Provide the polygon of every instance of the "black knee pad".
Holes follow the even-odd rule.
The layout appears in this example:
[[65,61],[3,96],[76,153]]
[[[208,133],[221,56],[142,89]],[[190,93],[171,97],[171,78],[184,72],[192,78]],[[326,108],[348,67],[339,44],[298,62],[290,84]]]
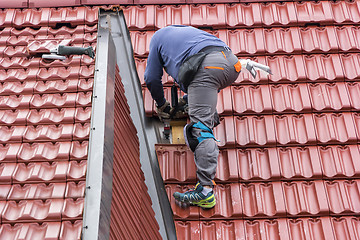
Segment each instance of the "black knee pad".
[[195,150],[199,143],[198,139],[193,136],[192,132],[193,126],[196,123],[189,123],[191,124],[186,124],[184,128],[184,136],[186,144],[192,151],[193,152],[195,152]]
[[[216,140],[214,141],[218,141],[215,137],[212,130],[206,126],[201,122],[196,122],[198,123],[192,123],[185,125],[184,130],[184,137],[187,145],[194,153],[196,148],[203,140],[208,139],[210,138]],[[193,136],[192,131],[193,128],[201,129],[200,136],[198,137]]]

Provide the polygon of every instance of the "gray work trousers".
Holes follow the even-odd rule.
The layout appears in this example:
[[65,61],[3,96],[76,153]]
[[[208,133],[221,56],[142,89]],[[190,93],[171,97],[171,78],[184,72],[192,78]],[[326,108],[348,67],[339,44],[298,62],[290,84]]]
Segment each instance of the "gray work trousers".
[[[211,129],[219,123],[218,115],[216,110],[217,102],[217,97],[218,91],[232,84],[237,78],[239,73],[236,71],[234,66],[238,61],[237,57],[230,51],[226,51],[220,52],[216,51],[208,54],[203,61],[193,80],[188,87],[188,96],[189,116],[192,123],[201,122],[206,126]],[[197,175],[199,182],[203,185],[213,185],[213,180],[215,176],[219,152],[219,150],[215,140],[211,138],[208,138],[199,143],[194,152],[195,163],[197,167]],[[196,128],[192,128],[192,135],[197,138],[202,130]]]

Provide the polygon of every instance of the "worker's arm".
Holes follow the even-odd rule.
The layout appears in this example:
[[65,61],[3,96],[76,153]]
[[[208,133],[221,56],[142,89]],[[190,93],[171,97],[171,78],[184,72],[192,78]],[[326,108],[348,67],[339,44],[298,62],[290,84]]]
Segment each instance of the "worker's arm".
[[164,105],[166,101],[164,97],[164,95],[163,86],[161,81],[163,73],[163,63],[158,47],[157,40],[153,38],[150,43],[150,49],[145,72],[144,77],[145,82],[150,92],[152,97],[156,102],[159,107]]

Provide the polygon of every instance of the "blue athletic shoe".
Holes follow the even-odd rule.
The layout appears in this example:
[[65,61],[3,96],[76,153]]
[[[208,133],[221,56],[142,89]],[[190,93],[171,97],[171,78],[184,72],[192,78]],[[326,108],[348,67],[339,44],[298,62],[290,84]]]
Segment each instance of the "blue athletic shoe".
[[203,187],[200,183],[196,183],[195,189],[192,189],[184,193],[176,192],[173,195],[175,199],[181,202],[189,204],[198,206],[204,208],[213,208],[216,204],[216,200],[213,191],[209,192],[206,197],[202,192],[203,188]]

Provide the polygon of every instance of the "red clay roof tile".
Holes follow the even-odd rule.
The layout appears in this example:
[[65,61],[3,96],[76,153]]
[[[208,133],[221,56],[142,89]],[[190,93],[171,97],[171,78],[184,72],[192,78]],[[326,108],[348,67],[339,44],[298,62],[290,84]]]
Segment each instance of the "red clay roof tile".
[[313,81],[327,81],[327,82],[343,80],[344,76],[343,70],[341,66],[341,62],[338,54],[324,54],[318,55],[303,55],[304,62],[306,74],[308,80]]
[[35,85],[33,88],[35,95],[38,94],[42,94],[46,93],[50,94],[62,92],[63,93],[69,92],[73,92],[78,90],[78,85],[80,80],[74,79],[67,79],[65,80],[58,80],[40,81],[36,81]]
[[62,220],[73,220],[82,219],[82,217],[84,206],[84,198],[78,198],[75,200],[72,198],[68,198],[64,200],[64,203],[62,211],[62,217],[61,215]]
[[291,217],[308,216],[325,215],[329,213],[329,208],[323,181],[312,181],[302,182],[298,181],[290,182],[283,182],[282,185],[284,196],[288,216]]
[[30,183],[39,183],[43,182],[48,183],[53,182],[62,182],[66,181],[66,172],[68,168],[69,163],[66,161],[61,161],[50,163],[45,161],[43,162],[28,162],[24,163],[24,162],[16,164],[16,167],[12,175],[12,182],[21,184]]
[[87,107],[83,108],[81,107],[79,107],[75,109],[75,113],[74,117],[75,123],[82,122],[80,123],[86,122],[90,122],[91,112],[92,108],[91,107]]
[[[70,159],[73,160],[78,160],[87,159],[88,147],[89,142],[87,141],[81,141],[83,142],[77,141],[73,141],[71,145],[70,154]],[[81,162],[80,166],[79,164],[75,166],[75,164],[74,167],[81,168],[82,166],[82,165],[86,164],[86,160],[85,162]],[[71,164],[74,164],[77,162],[71,162]],[[86,168],[85,169],[86,171]],[[85,172],[84,173],[85,175]]]
[[301,41],[302,48],[305,53],[320,53],[324,52],[329,53],[337,53],[339,48],[337,40],[336,41],[337,36],[335,30],[333,26],[327,26],[325,27],[313,27],[299,28],[299,32]]
[[25,125],[25,124],[27,121],[27,119],[26,119],[29,113],[29,109],[18,109],[14,110],[0,110],[0,125]]
[[352,54],[340,54],[341,64],[344,72],[345,80],[352,81],[358,81],[360,78],[360,69],[356,66],[359,66],[360,62],[360,55],[359,53],[356,53]]
[[190,25],[196,27],[210,27],[215,28],[213,27],[219,28],[224,27],[226,26],[225,13],[225,4],[202,4],[198,5],[194,4],[196,5],[190,5]]
[[[280,179],[280,171],[277,153],[275,148],[248,148],[244,149],[236,149],[236,155],[238,163],[240,181],[249,182],[262,181],[266,181]],[[230,152],[233,150],[229,149],[228,151]]]
[[16,162],[16,157],[21,145],[20,143],[7,143],[5,144],[1,144],[0,147],[0,163],[12,162]]
[[83,224],[81,220],[76,220],[75,222],[67,221],[63,221],[61,224],[61,229],[59,238],[60,240],[73,239],[80,239],[81,237],[81,235]]
[[[47,52],[59,44],[76,46],[93,45],[96,41],[98,7],[79,7],[75,8],[9,9],[0,11],[1,36],[0,41],[0,130],[1,134],[0,155],[0,174],[2,194],[0,198],[8,201],[1,204],[1,211],[2,224],[0,230],[0,238],[63,239],[80,239],[82,224],[82,215],[84,200],[86,164],[90,124],[94,64],[94,60],[85,57],[71,56],[64,61],[44,61],[36,54]],[[17,224],[13,227],[8,227],[7,223]],[[37,2],[38,6],[45,3]],[[43,47],[37,44],[43,42]]]
[[12,185],[0,185],[0,200],[6,200],[8,196],[8,194],[10,190],[12,187]]
[[312,83],[308,84],[308,87],[312,104],[313,111],[319,111],[323,112],[328,111],[332,112],[341,111],[346,111],[350,109],[350,103],[346,86],[344,82],[339,82],[335,83]]
[[356,110],[360,110],[360,104],[358,96],[360,96],[360,86],[358,82],[349,82],[345,83],[345,84],[347,91],[348,89],[349,98],[351,106],[352,109]]
[[49,183],[51,184],[47,185],[44,183],[39,183],[37,184],[26,184],[22,185],[18,184],[12,184],[11,188],[7,197],[7,200],[23,200],[40,199],[45,200],[51,198],[64,198],[65,188],[66,187],[65,183]]
[[46,26],[48,25],[50,10],[49,8],[46,8],[42,9],[15,9],[14,14],[11,25],[14,27],[25,27],[30,26],[28,27]]
[[358,52],[360,49],[360,43],[358,40],[360,37],[360,28],[357,26],[342,26],[338,27],[335,27],[336,35],[339,46],[339,50],[345,53],[354,52]]
[[281,178],[284,180],[309,179],[321,179],[323,176],[322,170],[320,162],[318,150],[317,146],[308,146],[304,147],[278,147],[277,150],[278,155],[281,174]]
[[[169,6],[156,7],[156,12],[163,14],[155,19],[155,29],[174,23],[175,15],[179,25],[184,23],[190,14],[190,25],[203,28],[226,42],[239,57],[252,59],[270,66],[274,74],[268,77],[261,74],[254,80],[247,72],[241,74],[232,86],[221,91],[218,97],[217,109],[221,116],[221,124],[213,130],[219,140],[220,152],[216,177],[217,184],[215,192],[224,191],[216,209],[205,211],[194,208],[181,208],[175,204],[171,194],[175,191],[185,191],[188,185],[174,185],[194,183],[195,165],[191,162],[192,154],[181,146],[159,145],[158,156],[176,222],[178,238],[199,239],[223,239],[231,237],[255,239],[301,239],[316,235],[320,239],[334,239],[346,227],[346,234],[358,234],[347,224],[356,224],[357,218],[332,218],[328,215],[356,214],[357,210],[338,206],[335,213],[328,204],[350,206],[357,198],[356,182],[349,181],[347,190],[343,187],[338,191],[351,191],[353,195],[332,195],[329,201],[324,179],[343,179],[357,178],[358,170],[360,124],[357,82],[360,78],[358,46],[356,39],[359,3],[347,1],[337,2],[320,1],[316,2],[299,2],[197,5]],[[145,70],[149,39],[154,31],[141,32],[142,46],[138,32],[131,31],[133,41],[138,34],[134,45],[139,76],[143,89],[145,111],[147,116],[155,116],[154,103],[142,78]],[[231,201],[233,196],[225,190],[228,183],[235,185],[242,181],[246,182],[239,185],[242,210],[239,216],[233,217]],[[165,86],[165,97],[170,100],[170,92],[167,86],[173,84],[166,75],[162,80]],[[207,222],[198,221],[206,216]],[[340,187],[345,184],[335,181]],[[222,218],[226,221],[213,220]],[[190,13],[186,12],[189,6]]]
[[86,174],[87,165],[87,161],[85,160],[81,160],[83,161],[71,161],[69,162],[69,166],[66,178],[67,178],[68,181],[72,180],[77,181],[81,180],[85,180]]
[[21,143],[22,137],[23,135],[25,130],[25,126],[0,126],[0,143],[5,143],[18,142],[20,141]]
[[[249,72],[245,71],[241,71],[237,79],[233,84],[235,85],[244,84],[264,84],[268,83],[268,78],[263,72],[257,71],[257,75],[256,78],[253,78]],[[245,57],[247,58],[265,65],[268,65],[267,60],[265,56],[258,56],[256,57]],[[274,74],[275,75],[276,71]]]
[[39,66],[40,59],[31,59],[19,57],[14,57],[12,58],[6,57],[0,59],[0,69],[19,68],[29,68]]
[[340,238],[347,238],[351,239],[352,236],[356,236],[358,235],[358,231],[356,229],[357,226],[359,226],[359,217],[351,216],[343,216],[345,217],[334,218],[330,218],[331,220],[332,225],[334,233],[334,235],[337,239]]
[[329,1],[320,1],[318,2],[294,2],[294,3],[296,10],[298,22],[299,24],[312,23],[316,23],[320,22],[323,24],[329,24],[333,22],[333,18],[331,9]]
[[31,239],[41,238],[48,239],[56,239],[58,238],[61,226],[61,222],[47,222],[42,224],[36,223],[17,223],[14,225],[9,224],[5,224],[1,225],[0,230],[0,238],[9,239],[13,239],[17,238],[24,239],[28,238]]
[[190,239],[199,240],[201,235],[200,228],[200,222],[198,221],[175,221],[175,225],[177,234],[177,237],[180,239]]
[[316,138],[313,120],[311,114],[304,114],[298,115],[275,115],[274,120],[276,132],[276,137],[278,145],[303,145],[316,144]]
[[85,189],[86,186],[85,181],[79,181],[78,183],[74,182],[68,182],[66,183],[65,198],[75,198],[84,197]]
[[306,77],[305,64],[302,55],[286,55],[284,56],[270,56],[266,57],[266,61],[271,69],[273,74],[269,76],[269,81],[276,83],[289,83],[302,82],[306,80],[307,76]]
[[331,218],[327,217],[321,217],[317,218],[303,218],[289,219],[287,220],[290,238],[291,239],[306,239],[312,236],[315,236],[319,239],[325,240],[326,239],[331,239],[329,240],[335,239],[334,236],[333,229],[331,223]]
[[343,178],[357,178],[360,173],[360,166],[358,163],[360,160],[360,154],[359,149],[357,145],[342,145],[332,146],[322,146],[318,147],[321,164],[322,169],[323,173],[323,177],[328,179]]
[[241,191],[244,215],[244,217],[249,219],[256,218],[269,218],[286,216],[286,210],[284,197],[280,182],[270,182],[268,183],[251,183],[241,184]]
[[264,34],[262,29],[255,28],[253,29],[244,29],[228,30],[228,40],[227,45],[231,48],[233,53],[238,56],[242,56],[257,55],[264,54],[265,52]]
[[80,5],[81,0],[62,0],[61,2],[55,1],[54,2],[45,0],[29,0],[28,3],[30,8],[36,8],[53,7],[70,6],[76,6]]
[[225,7],[226,24],[228,28],[250,27],[261,26],[262,22],[261,23],[260,5],[259,3],[249,4],[243,4],[239,3],[241,4],[226,4]]
[[62,124],[58,125],[47,125],[27,126],[26,128],[23,135],[23,142],[32,142],[57,141],[71,141],[73,136],[72,134],[73,134],[74,125],[70,124]]
[[150,5],[148,6],[131,6],[125,7],[124,6],[123,11],[127,25],[130,31],[131,30],[156,30],[154,29],[155,21],[155,7],[154,5]]
[[13,24],[12,23],[14,16],[15,9],[1,9],[0,12],[0,25],[3,27],[9,27]]
[[360,185],[358,180],[337,180],[335,181],[325,181],[324,184],[326,190],[327,196],[329,202],[330,214],[333,215],[341,215],[346,214],[346,215],[350,214],[351,215],[360,213],[360,201],[359,189]]
[[[276,2],[268,3],[270,2],[259,3],[260,7],[260,12],[259,16],[261,16],[261,21],[264,27],[265,26],[293,26],[297,24],[297,17],[295,7],[293,2]],[[254,5],[256,6],[256,3],[253,3],[249,6]]]
[[145,57],[148,55],[149,51],[149,47],[151,38],[154,33],[154,31],[144,32],[136,31],[132,31],[131,33],[130,31],[131,43],[132,41],[135,56],[140,57]]
[[290,113],[311,112],[312,108],[311,107],[311,103],[307,86],[306,84],[271,84],[269,87],[271,95],[271,101],[273,108],[273,113]]
[[[188,5],[156,5],[155,8],[155,28],[158,29],[162,28],[169,25],[190,25],[190,6]],[[186,0],[177,0],[180,2],[184,2]]]
[[350,1],[346,0],[348,1],[342,1],[330,2],[331,10],[332,8],[333,18],[336,24],[355,24],[360,22],[360,5],[359,1]]
[[315,125],[315,130],[317,139],[320,144],[343,144],[356,143],[357,139],[354,122],[351,113],[347,112],[342,113],[329,113],[313,114],[313,117]]
[[259,115],[255,116],[238,116],[234,117],[235,132],[236,138],[236,144],[240,147],[261,147],[265,145],[270,146],[274,146],[276,143],[276,137],[274,120],[272,116],[264,115]]
[[302,49],[301,48],[300,40],[299,29],[295,27],[291,27],[289,28],[276,28],[264,29],[263,31],[265,50],[267,54],[296,54],[301,53]]
[[[232,106],[235,115],[252,114],[267,114],[272,113],[272,108],[270,94],[269,90],[269,86],[263,85],[242,85],[238,86],[231,86],[232,100]],[[231,100],[229,97],[230,94],[224,94],[224,102]]]

